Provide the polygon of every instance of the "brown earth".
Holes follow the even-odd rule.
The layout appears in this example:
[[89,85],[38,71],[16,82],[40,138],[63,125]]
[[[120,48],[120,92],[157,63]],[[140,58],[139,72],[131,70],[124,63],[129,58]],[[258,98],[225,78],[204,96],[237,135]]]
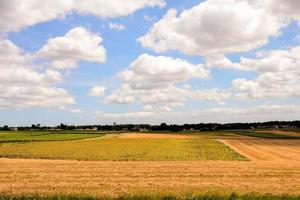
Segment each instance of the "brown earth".
[[251,160],[256,161],[273,161],[271,160],[278,161],[300,161],[300,140],[290,140],[268,139],[245,139],[241,138],[239,139],[226,139],[221,141],[233,149],[237,152]]
[[147,133],[128,133],[126,134],[122,134],[117,138],[142,138],[157,139],[174,138],[193,138],[196,137],[192,135],[178,134],[174,134],[158,133],[153,133],[155,134]]
[[71,194],[106,195],[111,196],[120,195],[120,194],[157,191],[166,191],[176,193],[191,191],[205,192],[208,191],[229,192],[236,191],[240,193],[246,193],[250,192],[279,194],[283,193],[296,194],[300,194],[300,162],[266,161],[148,161],[144,162],[132,161],[112,162],[114,161],[66,161],[58,160],[6,159],[2,158],[0,161],[0,193],[17,194],[58,194],[56,193]]

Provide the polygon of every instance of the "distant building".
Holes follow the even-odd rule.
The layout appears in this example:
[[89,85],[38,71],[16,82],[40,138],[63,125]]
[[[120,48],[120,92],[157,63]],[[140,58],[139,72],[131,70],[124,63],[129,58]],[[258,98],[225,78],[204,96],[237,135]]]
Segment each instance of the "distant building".
[[279,126],[277,125],[273,125],[273,129],[279,129]]
[[257,129],[266,129],[273,128],[273,126],[257,126]]
[[150,130],[146,128],[140,128],[139,131],[142,132],[148,132]]
[[295,128],[293,126],[289,125],[281,125],[278,127],[283,128]]

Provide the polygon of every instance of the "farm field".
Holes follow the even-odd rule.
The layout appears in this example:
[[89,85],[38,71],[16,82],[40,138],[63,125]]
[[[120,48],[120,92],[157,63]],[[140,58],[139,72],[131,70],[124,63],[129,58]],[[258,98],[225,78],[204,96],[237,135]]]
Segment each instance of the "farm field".
[[230,133],[235,135],[246,136],[260,138],[278,139],[300,139],[300,138],[299,134],[295,133],[291,134],[293,135],[287,133],[283,134],[282,131],[280,135],[277,130],[262,130],[258,131],[242,130],[232,130],[228,131],[223,131],[229,134]]
[[233,161],[122,161],[80,161],[17,159],[1,159],[0,178],[0,193],[23,194],[81,194],[100,196],[114,196],[126,194],[147,194],[164,193],[168,194],[172,193],[177,195],[183,193],[190,192],[201,193],[223,193],[235,191],[241,194],[254,192],[259,194],[263,193],[280,194],[300,194],[300,162],[262,161],[249,162]]
[[300,140],[285,140],[263,139],[246,139],[240,138],[242,139],[226,139],[222,141],[233,149],[251,160],[271,160],[300,161]]
[[243,157],[219,141],[194,138],[155,138],[109,138],[103,139],[99,138],[100,139],[68,141],[17,143],[4,143],[0,144],[0,157],[19,158],[35,158],[58,159],[92,160],[114,160],[118,161],[123,160],[246,160]]
[[[216,132],[176,133],[121,133],[105,134],[101,137],[87,138],[69,141],[2,142],[0,145],[0,200],[2,194],[11,196],[26,195],[53,195],[75,195],[93,197],[105,197],[109,198],[129,195],[128,199],[136,196],[136,200],[146,196],[150,199],[157,199],[156,195],[163,196],[184,197],[188,194],[196,195],[201,199],[300,199],[300,140],[296,139],[269,138],[262,138],[264,134],[277,135],[273,133],[251,133],[256,135],[248,136],[226,132]],[[297,196],[277,196],[265,198],[263,194],[276,195],[288,194]],[[238,193],[242,198],[228,198],[232,192]],[[250,193],[254,193],[251,198],[246,196]],[[204,198],[206,194],[212,197]]]
[[276,134],[285,136],[298,137],[300,140],[300,132],[294,131],[285,131],[277,130],[273,130],[271,131],[263,131],[261,132]]
[[32,132],[26,131],[28,132],[0,132],[0,143],[11,142],[22,142],[43,141],[55,141],[70,140],[74,140],[92,138],[101,137],[105,134],[97,132],[93,133],[87,133],[81,132],[77,133],[67,132],[53,132],[55,133],[47,132]]

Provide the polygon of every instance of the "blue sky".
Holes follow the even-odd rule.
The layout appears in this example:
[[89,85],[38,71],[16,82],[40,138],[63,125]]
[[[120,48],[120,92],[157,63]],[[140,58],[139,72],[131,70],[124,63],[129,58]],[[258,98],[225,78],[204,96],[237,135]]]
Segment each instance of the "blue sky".
[[[41,5],[34,0],[27,0],[22,3],[30,5],[27,10],[19,10],[16,1],[3,0],[0,6],[16,16],[12,16],[5,11],[0,14],[1,50],[17,47],[20,52],[14,52],[8,55],[2,52],[3,60],[0,56],[0,68],[5,76],[11,75],[11,81],[7,81],[7,77],[0,77],[0,81],[3,85],[0,98],[0,125],[29,125],[35,123],[46,125],[56,125],[60,123],[75,124],[147,123],[155,124],[161,122],[174,123],[231,122],[278,120],[299,120],[300,103],[299,105],[300,68],[299,33],[299,16],[296,10],[300,8],[300,3],[285,2],[273,0],[268,4],[243,1],[237,4],[235,0],[221,1],[213,0],[201,1],[135,0],[126,2],[115,0],[113,7],[104,1],[89,1],[96,10],[81,10],[69,1],[70,5],[55,2],[49,5]],[[29,70],[33,77],[37,72],[41,78],[49,71],[60,75],[60,80],[50,81],[44,78],[36,82],[22,78],[23,69]],[[65,61],[65,58],[74,61],[77,65],[58,68],[54,66],[54,61]],[[288,11],[274,8],[276,3],[286,4]],[[9,59],[17,55],[25,58],[22,63]],[[106,49],[104,53],[95,54],[93,47]],[[123,30],[111,29],[108,24],[123,26]],[[110,14],[97,9],[99,5],[111,10]],[[34,11],[49,12],[50,14],[31,15]],[[19,79],[13,75],[17,70],[22,70]],[[53,93],[43,94],[37,92],[53,89]],[[178,14],[167,16],[170,10],[176,10]],[[75,44],[64,42],[71,36]],[[91,92],[93,88],[104,90],[101,92]],[[124,71],[130,74],[129,80],[125,78]],[[58,95],[66,95],[63,99],[56,100]],[[88,46],[77,41],[88,41]],[[130,2],[132,9],[127,8]],[[237,21],[231,19],[240,17]],[[272,52],[277,55],[271,57]],[[96,42],[101,37],[101,42]]]

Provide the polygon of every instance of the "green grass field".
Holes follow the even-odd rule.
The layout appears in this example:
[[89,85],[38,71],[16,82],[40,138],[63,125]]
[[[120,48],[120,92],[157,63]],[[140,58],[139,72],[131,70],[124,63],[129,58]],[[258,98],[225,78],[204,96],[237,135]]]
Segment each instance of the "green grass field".
[[262,138],[275,139],[299,139],[300,137],[300,136],[298,137],[283,135],[275,134],[268,132],[248,131],[250,130],[231,130],[229,131],[221,131],[224,132],[233,133],[233,134],[246,136]]
[[0,132],[0,143],[13,142],[22,142],[43,141],[56,141],[71,140],[75,140],[89,138],[94,138],[103,136],[105,134],[97,132],[93,133],[87,133],[79,132],[81,133],[73,132],[75,133],[69,132],[53,132],[55,133],[47,132],[38,132],[29,131],[25,132]]
[[244,160],[244,158],[234,151],[220,142],[215,140],[192,138],[194,139],[132,139],[110,138],[105,139],[85,140],[67,141],[45,142],[15,143],[4,143],[0,144],[0,157],[38,158],[51,159],[65,159],[88,160],[113,160],[117,161],[134,160]]

